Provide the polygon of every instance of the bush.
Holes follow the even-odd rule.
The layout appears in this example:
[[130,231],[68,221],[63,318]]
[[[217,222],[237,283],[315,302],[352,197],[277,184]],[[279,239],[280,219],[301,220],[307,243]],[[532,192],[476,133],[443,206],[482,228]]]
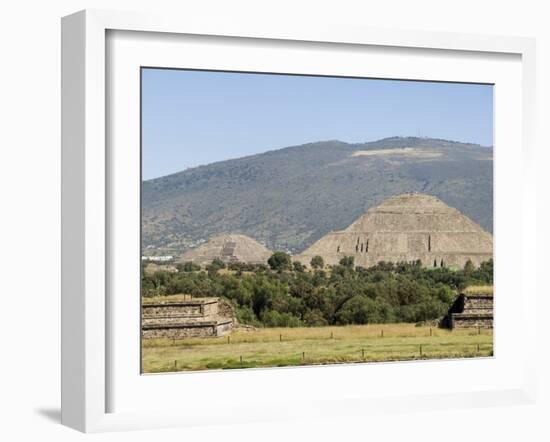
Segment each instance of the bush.
[[328,322],[324,317],[321,311],[319,310],[309,310],[304,314],[303,319],[303,321],[306,325],[311,326],[324,326],[328,325]]
[[354,257],[352,256],[345,256],[347,257],[343,257],[339,262],[340,265],[346,268],[348,268],[350,269],[354,267]]
[[266,327],[299,327],[303,325],[299,318],[296,317],[289,313],[280,313],[274,310],[265,310],[261,316],[262,322]]
[[179,264],[178,263],[177,268],[179,272],[190,272],[199,271],[201,270],[201,266],[195,263],[189,261],[187,262],[182,263],[184,264]]
[[239,307],[235,308],[235,315],[239,323],[248,325],[252,325],[257,327],[261,325],[261,323],[256,316],[250,307],[244,306],[246,307]]
[[299,324],[313,326],[336,324],[360,324],[384,322],[408,322],[415,323],[439,318],[445,314],[458,291],[467,286],[493,284],[493,261],[485,262],[471,272],[467,269],[453,271],[447,268],[423,268],[414,263],[380,263],[368,269],[358,267],[354,269],[352,261],[347,260],[327,271],[316,269],[312,272],[303,272],[301,263],[290,263],[290,257],[283,252],[277,252],[272,258],[270,265],[274,270],[270,270],[264,264],[230,263],[227,267],[236,273],[218,273],[219,263],[214,262],[207,267],[208,272],[200,271],[199,265],[189,262],[178,265],[179,273],[160,271],[153,273],[142,272],[141,293],[144,297],[159,296],[183,293],[198,297],[214,296],[227,298],[233,303],[239,321],[250,324],[264,324],[268,326],[295,326]]
[[384,317],[388,312],[383,311],[383,310],[378,302],[367,297],[359,296],[355,296],[346,302],[336,314],[336,322],[343,325],[352,324],[365,324],[386,322]]
[[291,260],[290,256],[286,253],[281,251],[276,251],[268,260],[268,264],[273,270],[280,271],[287,270],[291,268]]
[[253,265],[252,271],[254,271],[258,273],[266,272],[268,270],[268,266],[267,266],[264,264],[257,264]]
[[208,273],[209,277],[211,277],[211,278],[217,275],[220,268],[218,266],[211,264],[206,266],[206,269]]
[[211,266],[217,267],[219,269],[224,269],[226,268],[226,264],[220,259],[218,258],[216,258],[212,261]]
[[310,263],[313,269],[322,269],[324,266],[324,261],[322,257],[317,255],[318,256],[314,256],[311,260]]
[[293,263],[293,268],[295,272],[303,273],[305,270],[305,266],[300,263],[301,262],[295,261]]
[[464,272],[468,274],[472,273],[475,269],[475,268],[471,260],[469,259],[468,259],[465,264],[464,267]]

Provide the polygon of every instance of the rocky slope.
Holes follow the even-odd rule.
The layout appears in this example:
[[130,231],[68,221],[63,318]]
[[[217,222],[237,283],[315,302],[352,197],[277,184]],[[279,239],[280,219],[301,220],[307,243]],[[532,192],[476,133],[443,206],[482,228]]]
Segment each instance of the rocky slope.
[[180,254],[205,242],[212,237],[224,233],[238,233],[248,235],[272,250],[287,250],[293,253],[301,252],[330,231],[344,229],[366,211],[390,196],[408,192],[420,192],[436,196],[449,205],[455,208],[492,233],[493,193],[493,148],[444,140],[404,137],[393,137],[374,142],[359,144],[350,144],[337,141],[320,142],[286,148],[198,167],[142,183],[142,233],[145,253],[169,252]]

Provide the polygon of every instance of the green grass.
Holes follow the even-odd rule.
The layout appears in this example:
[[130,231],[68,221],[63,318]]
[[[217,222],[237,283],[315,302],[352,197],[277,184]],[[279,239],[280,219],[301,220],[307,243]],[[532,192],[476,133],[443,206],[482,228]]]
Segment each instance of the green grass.
[[228,337],[212,338],[191,338],[179,340],[157,339],[143,341],[143,372],[148,373],[214,369],[227,369],[261,367],[273,367],[344,363],[474,357],[491,356],[493,352],[493,330],[473,329],[452,331],[435,328],[425,327],[417,327],[413,324],[383,324],[358,326],[297,328],[268,328],[255,331],[236,331]]

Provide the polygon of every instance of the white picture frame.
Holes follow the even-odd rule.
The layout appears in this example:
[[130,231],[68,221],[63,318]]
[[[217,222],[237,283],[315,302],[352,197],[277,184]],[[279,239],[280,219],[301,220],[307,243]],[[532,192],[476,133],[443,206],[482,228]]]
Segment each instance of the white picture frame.
[[[395,412],[405,409],[434,409],[497,405],[503,403],[533,403],[536,390],[535,376],[536,360],[534,345],[535,323],[524,318],[536,316],[536,289],[526,257],[536,256],[535,219],[536,190],[534,169],[535,45],[534,40],[525,38],[351,28],[336,26],[328,28],[310,25],[297,28],[280,24],[224,23],[197,20],[192,17],[176,18],[108,11],[87,10],[63,18],[62,25],[62,372],[62,423],[85,432],[195,425],[206,425],[213,419],[198,404],[194,413],[171,404],[161,407],[128,409],[113,407],[110,397],[114,389],[113,362],[115,358],[110,336],[116,316],[110,299],[109,248],[117,231],[113,219],[112,172],[113,166],[106,123],[112,116],[108,107],[109,82],[108,56],[118,56],[116,52],[109,52],[107,34],[114,32],[137,32],[156,37],[215,36],[230,41],[245,39],[257,41],[283,42],[288,46],[303,44],[326,44],[344,48],[371,47],[382,53],[398,47],[402,50],[428,50],[436,58],[445,54],[470,54],[480,61],[494,53],[516,58],[521,72],[519,99],[521,121],[514,122],[521,147],[515,152],[521,160],[521,187],[517,193],[522,209],[516,221],[521,227],[521,240],[515,247],[521,258],[521,278],[512,285],[521,291],[521,320],[526,344],[514,368],[517,375],[510,383],[484,389],[478,386],[469,391],[437,391],[437,385],[422,395],[415,391],[372,395],[360,390],[354,396],[331,391],[326,398],[312,398],[308,408],[299,403],[282,408],[280,402],[272,401],[232,404],[242,412],[230,416],[214,415],[218,422],[250,422],[277,419],[355,414],[364,415],[376,410]],[[307,379],[315,376],[310,368],[239,371],[229,376],[219,373],[196,374],[191,383],[221,387],[228,378],[236,386],[247,375],[252,388],[269,382],[276,386],[281,372],[286,379],[297,378],[307,392]],[[148,388],[157,388],[153,382],[163,382],[155,401],[162,397],[162,388],[172,388],[179,376],[157,376]],[[400,364],[370,364],[370,373],[398,372]],[[453,361],[450,370],[461,370],[467,376],[479,367],[462,361]],[[346,369],[350,377],[358,376],[365,365],[330,369],[336,376]],[[425,363],[408,363],[408,373],[438,369]],[[461,73],[456,80],[474,81]],[[496,243],[497,261],[499,252],[498,237]],[[501,312],[507,312],[503,301]]]

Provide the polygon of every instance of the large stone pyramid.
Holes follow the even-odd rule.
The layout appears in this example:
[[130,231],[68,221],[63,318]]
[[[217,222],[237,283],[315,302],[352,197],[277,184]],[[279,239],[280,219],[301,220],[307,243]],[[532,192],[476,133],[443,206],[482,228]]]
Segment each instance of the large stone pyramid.
[[308,266],[311,258],[316,255],[322,256],[326,264],[333,265],[338,263],[342,257],[353,256],[357,266],[370,267],[381,261],[392,262],[409,262],[420,260],[424,266],[452,266],[463,267],[469,258],[475,266],[493,257],[493,236],[457,210],[447,205],[434,196],[416,193],[409,193],[388,198],[378,206],[370,208],[366,213],[344,230],[331,232],[323,237],[295,258]]
[[239,234],[224,234],[214,237],[204,244],[183,254],[179,261],[184,262],[190,261],[199,264],[206,264],[210,263],[217,258],[227,263],[232,262],[255,263],[266,263],[272,252],[264,246],[248,236]]

